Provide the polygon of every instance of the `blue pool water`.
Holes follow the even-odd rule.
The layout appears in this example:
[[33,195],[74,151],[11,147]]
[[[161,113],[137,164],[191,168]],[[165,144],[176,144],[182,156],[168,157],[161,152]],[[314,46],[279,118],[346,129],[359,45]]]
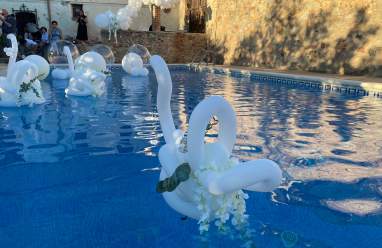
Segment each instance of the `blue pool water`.
[[[189,116],[196,104],[209,95],[223,95],[235,108],[238,118],[238,137],[234,153],[242,159],[270,158],[279,163],[285,172],[286,182],[273,193],[248,193],[247,210],[250,215],[248,228],[239,231],[229,228],[223,232],[212,228],[208,234],[200,235],[196,221],[184,218],[169,207],[155,190],[159,175],[158,150],[164,143],[155,107],[157,85],[153,74],[148,78],[129,78],[117,67],[107,84],[107,94],[99,99],[64,97],[66,82],[48,80],[42,84],[48,103],[32,108],[0,109],[0,247],[199,247],[381,247],[382,235],[382,99],[326,92],[311,88],[300,88],[204,73],[172,71],[174,83],[172,110],[176,125],[186,130]],[[213,129],[208,136],[211,141],[217,135]]]

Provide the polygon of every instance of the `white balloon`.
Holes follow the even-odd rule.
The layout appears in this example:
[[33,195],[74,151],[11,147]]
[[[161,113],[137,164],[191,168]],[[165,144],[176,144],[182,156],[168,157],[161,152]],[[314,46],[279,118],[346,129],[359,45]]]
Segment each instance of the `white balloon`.
[[141,9],[143,3],[142,0],[130,0],[128,5],[133,7],[139,10],[140,9]]
[[109,19],[109,20],[115,17],[115,14],[110,10],[109,10],[105,12],[105,14]]
[[65,55],[66,56],[69,68],[67,69],[57,68],[52,71],[52,77],[55,79],[60,79],[62,80],[69,79],[74,72],[74,67],[72,55],[70,48],[68,46],[64,46],[63,48],[63,52]]
[[114,64],[115,60],[115,57],[113,51],[109,46],[103,44],[99,44],[92,47],[91,47],[89,52],[95,52],[102,56],[104,59],[107,65],[111,65]]
[[125,7],[118,10],[116,18],[120,28],[124,30],[128,30],[132,22],[132,19],[135,18],[138,14],[139,8],[138,8],[134,5],[129,5],[131,4],[125,6]]
[[104,80],[106,79],[106,75],[102,73],[91,70],[85,71],[80,71],[76,74],[70,79],[69,84],[65,91],[67,95],[78,96],[99,96],[105,93],[105,84]]
[[171,8],[180,1],[178,0],[130,0],[128,5],[118,10],[116,15],[109,10],[104,13],[98,14],[95,18],[95,22],[97,27],[102,28],[116,28],[116,29],[120,28],[124,30],[128,30],[130,28],[133,18],[137,17],[140,10],[143,4],[148,5],[154,4],[163,8]]
[[105,72],[106,70],[106,62],[102,55],[92,51],[89,51],[79,57],[75,62],[75,68],[87,68],[100,72]]
[[101,14],[96,15],[95,19],[95,23],[97,27],[102,28],[108,28],[109,24],[110,23],[109,18],[105,13],[101,13]]
[[141,58],[138,54],[133,53],[129,53],[123,57],[122,64],[123,69],[129,74],[135,76],[147,76],[149,72],[148,71],[143,65],[143,62]]
[[41,80],[45,79],[49,74],[50,70],[50,68],[49,64],[46,59],[40,56],[36,55],[30,55],[23,59],[29,61],[37,66],[38,70],[38,79]]
[[75,65],[75,69],[70,78],[68,87],[65,89],[66,95],[79,96],[100,96],[104,94],[106,89],[105,83],[106,75],[105,76],[106,68],[106,62],[102,55],[101,55],[96,52],[91,51],[82,55],[76,60]]

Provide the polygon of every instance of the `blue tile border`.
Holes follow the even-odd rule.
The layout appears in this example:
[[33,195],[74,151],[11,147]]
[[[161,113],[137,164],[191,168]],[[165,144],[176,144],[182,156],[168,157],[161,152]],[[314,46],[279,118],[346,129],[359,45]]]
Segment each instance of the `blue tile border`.
[[[223,68],[208,66],[189,65],[185,65],[180,68],[188,70],[211,73],[228,76],[236,78],[248,78],[252,81],[265,81],[271,83],[281,84],[299,87],[306,87],[319,89],[323,91],[331,91],[341,93],[354,95],[371,96],[379,98],[382,98],[382,89],[365,89],[360,85],[364,82],[359,81],[324,78],[313,76],[307,76],[279,73],[266,72],[262,71],[257,71]],[[177,64],[175,68],[179,68]],[[174,66],[170,66],[171,70]]]
[[[363,82],[351,80],[343,80],[330,78],[326,78],[314,76],[297,75],[282,73],[277,73],[242,69],[244,70],[218,67],[214,66],[187,64],[168,64],[169,68],[173,71],[193,71],[210,73],[238,78],[247,78],[253,81],[264,81],[269,83],[282,84],[297,87],[315,88],[327,92],[334,92],[362,96],[370,96],[382,99],[382,89],[366,89],[361,86]],[[113,64],[111,68],[120,68],[121,64]],[[149,69],[151,70],[151,66],[145,65]]]

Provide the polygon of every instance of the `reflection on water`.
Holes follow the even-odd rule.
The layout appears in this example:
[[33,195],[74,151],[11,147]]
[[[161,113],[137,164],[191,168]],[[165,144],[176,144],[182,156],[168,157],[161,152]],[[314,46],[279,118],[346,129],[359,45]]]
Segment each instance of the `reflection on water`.
[[350,199],[352,200],[334,201],[330,201],[332,200],[325,201],[325,204],[327,204],[329,208],[343,212],[348,213],[350,213],[362,216],[375,213],[381,210],[382,206],[382,203],[375,200],[361,199]]
[[[291,205],[295,204],[310,207],[320,216],[321,211],[355,213],[359,215],[372,214],[374,224],[381,225],[382,181],[382,100],[371,97],[355,96],[321,92],[316,89],[300,89],[260,82],[250,82],[246,79],[237,79],[209,74],[173,72],[174,86],[172,100],[172,110],[176,124],[182,129],[186,130],[189,117],[196,104],[209,95],[222,95],[234,105],[238,120],[238,134],[234,154],[243,159],[268,158],[276,161],[283,167],[287,180],[284,186],[277,190],[272,197],[275,202]],[[153,74],[148,78],[137,78],[126,76],[120,69],[116,69],[112,80],[107,81],[107,94],[97,99],[91,98],[66,97],[63,91],[67,82],[54,80],[51,84],[44,83],[44,93],[47,99],[47,104],[31,108],[9,109],[0,109],[0,168],[10,167],[25,163],[54,163],[78,158],[114,155],[125,155],[141,153],[147,156],[156,156],[163,141],[156,109],[156,84]],[[207,135],[209,140],[216,138],[217,132],[216,127]],[[142,165],[143,173],[157,173],[157,170],[148,170]],[[289,230],[279,230],[276,237],[281,238],[281,234]],[[266,227],[264,233],[278,229]],[[298,242],[305,242],[302,236]]]

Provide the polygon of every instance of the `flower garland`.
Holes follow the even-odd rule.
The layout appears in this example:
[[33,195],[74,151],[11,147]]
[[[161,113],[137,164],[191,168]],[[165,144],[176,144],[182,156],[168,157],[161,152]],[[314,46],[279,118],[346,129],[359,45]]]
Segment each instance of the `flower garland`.
[[[223,230],[227,221],[228,221],[232,215],[231,221],[232,225],[239,229],[247,224],[248,215],[245,214],[246,210],[246,204],[245,200],[249,198],[249,196],[241,190],[233,192],[229,194],[215,195],[210,193],[207,188],[204,187],[200,179],[203,172],[208,171],[222,172],[235,166],[239,161],[235,158],[231,158],[227,164],[222,165],[212,164],[208,164],[196,171],[191,172],[190,179],[194,181],[198,187],[194,191],[195,195],[194,200],[197,204],[197,208],[202,212],[202,215],[198,222],[199,226],[199,230],[201,233],[208,232],[211,220],[215,220],[215,224],[219,230]],[[185,133],[177,144],[179,153],[187,153],[187,140]],[[218,124],[218,120],[214,116],[212,121],[208,123],[206,130],[206,134],[216,125]],[[211,209],[210,206],[218,206],[218,209]]]
[[[233,167],[237,164],[237,160],[233,158],[222,168],[214,164],[210,164],[196,171],[191,174],[191,179],[195,181],[198,187],[194,190],[195,196],[194,200],[197,202],[198,209],[203,213],[198,222],[199,226],[199,231],[202,233],[209,230],[210,221],[215,219],[215,224],[221,231],[225,225],[232,215],[231,222],[236,228],[239,228],[246,223],[248,216],[245,214],[246,210],[246,205],[245,200],[250,197],[241,190],[233,192],[229,194],[215,195],[210,193],[202,184],[200,179],[203,172],[208,171],[223,171]],[[217,209],[211,209],[210,206],[218,206]]]
[[35,97],[41,98],[41,97],[38,91],[33,85],[38,79],[41,75],[39,75],[33,78],[28,82],[22,82],[22,84],[20,86],[18,99],[19,99],[20,102],[24,94],[28,92],[31,91],[37,96]]

